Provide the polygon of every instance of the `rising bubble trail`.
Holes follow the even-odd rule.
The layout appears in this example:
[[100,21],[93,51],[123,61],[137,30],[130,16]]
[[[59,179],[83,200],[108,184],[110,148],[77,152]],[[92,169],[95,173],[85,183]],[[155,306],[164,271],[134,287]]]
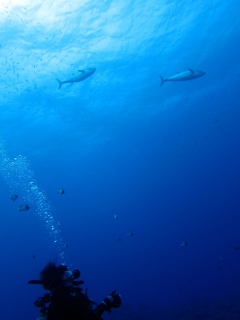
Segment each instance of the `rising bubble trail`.
[[2,176],[9,188],[11,195],[16,194],[20,195],[23,200],[34,209],[36,213],[44,222],[46,226],[49,235],[52,242],[57,249],[59,257],[64,261],[64,254],[62,241],[60,235],[60,223],[55,220],[52,213],[53,209],[49,203],[46,196],[45,192],[39,188],[36,181],[34,177],[34,173],[29,167],[29,162],[23,155],[19,155],[12,160],[8,157],[7,153],[4,147],[4,142],[0,138],[0,172]]

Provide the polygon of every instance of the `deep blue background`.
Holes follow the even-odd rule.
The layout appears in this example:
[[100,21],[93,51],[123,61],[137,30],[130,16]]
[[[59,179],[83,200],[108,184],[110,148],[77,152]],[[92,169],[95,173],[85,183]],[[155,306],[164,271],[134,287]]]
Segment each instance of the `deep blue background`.
[[[0,227],[1,259],[1,319],[37,319],[38,311],[32,303],[45,291],[40,287],[27,285],[28,279],[38,279],[40,271],[50,259],[65,263],[71,268],[80,268],[91,298],[98,302],[115,288],[122,294],[123,304],[121,310],[115,310],[112,319],[156,319],[159,315],[159,309],[216,303],[239,297],[239,281],[240,251],[234,249],[240,246],[239,228],[240,224],[240,166],[240,103],[240,66],[239,62],[240,4],[235,0],[224,2],[215,0],[208,4],[201,1],[142,1],[76,1],[33,1],[7,0],[0,5],[1,38],[0,129],[1,144],[0,159],[1,222]],[[205,77],[191,81],[160,84],[159,74],[166,78],[189,68],[206,71]],[[59,91],[56,78],[63,80],[81,69],[96,66],[97,72],[82,83],[64,84]],[[18,212],[18,205],[27,202],[31,206],[28,212]],[[14,192],[20,197],[15,203],[9,199]],[[33,180],[38,192],[32,191],[29,182]],[[65,194],[59,195],[57,188],[65,188]],[[187,248],[179,245],[184,241],[189,242]],[[57,233],[53,236],[51,228],[55,228]],[[116,213],[120,219],[113,219]],[[51,219],[44,215],[45,210]]]

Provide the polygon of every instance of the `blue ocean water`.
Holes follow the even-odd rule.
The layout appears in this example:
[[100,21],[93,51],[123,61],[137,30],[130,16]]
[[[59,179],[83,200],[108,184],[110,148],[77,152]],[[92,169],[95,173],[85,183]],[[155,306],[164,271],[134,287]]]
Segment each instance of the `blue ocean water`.
[[[99,303],[114,288],[121,293],[123,302],[121,309],[115,310],[107,319],[236,319],[239,309],[240,223],[240,166],[240,108],[240,62],[240,4],[237,0],[219,1],[134,0],[78,1],[2,0],[0,4],[0,21],[1,25],[0,50],[1,79],[0,84],[0,172],[1,208],[0,238],[1,242],[1,319],[37,319],[39,311],[32,303],[45,292],[42,287],[27,285],[29,279],[38,279],[42,268],[51,260],[67,264],[70,269],[78,268],[91,298]],[[166,79],[190,68],[207,72],[204,76],[190,81],[166,82],[160,87],[160,74]],[[96,72],[84,81],[71,84],[63,84],[59,91],[56,77],[62,81],[89,67],[96,67]],[[17,207],[27,203],[31,209],[20,212]],[[9,198],[14,194],[19,196],[15,202]],[[65,194],[59,194],[57,188],[64,188]]]

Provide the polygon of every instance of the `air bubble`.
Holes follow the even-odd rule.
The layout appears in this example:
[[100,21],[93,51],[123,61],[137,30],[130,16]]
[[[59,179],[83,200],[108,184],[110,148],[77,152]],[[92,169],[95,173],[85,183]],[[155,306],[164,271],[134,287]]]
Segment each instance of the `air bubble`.
[[35,207],[36,214],[43,220],[50,236],[51,240],[53,244],[58,244],[57,248],[59,257],[62,259],[64,258],[64,253],[62,249],[62,241],[60,235],[59,222],[55,220],[52,213],[53,209],[47,200],[45,192],[38,187],[34,177],[34,173],[29,167],[29,162],[24,156],[20,155],[14,158],[14,161],[10,160],[4,148],[3,142],[0,138],[0,171],[9,188],[9,192],[12,194],[19,194],[30,207]]

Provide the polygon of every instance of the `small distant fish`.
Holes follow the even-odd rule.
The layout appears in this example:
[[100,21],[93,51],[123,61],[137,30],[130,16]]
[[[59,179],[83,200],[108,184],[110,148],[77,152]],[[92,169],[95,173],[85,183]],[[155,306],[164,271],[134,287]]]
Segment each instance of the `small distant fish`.
[[19,211],[26,211],[30,209],[30,207],[26,204],[22,204],[24,205],[20,205],[18,208]]
[[121,238],[119,238],[118,241],[121,242]]
[[62,188],[58,188],[58,193],[60,194],[64,194],[65,192],[66,191]]
[[18,199],[18,195],[12,195],[10,199],[13,201],[17,200]]
[[179,245],[182,246],[188,246],[188,243],[184,241]]
[[63,245],[63,248],[68,248],[68,244],[67,243]]
[[235,247],[235,250],[240,250],[240,247]]
[[114,216],[115,220],[118,220],[118,215],[116,213]]
[[35,255],[32,255],[32,258],[35,259],[36,258]]
[[129,236],[133,236],[133,233],[132,232],[128,232],[127,235]]

